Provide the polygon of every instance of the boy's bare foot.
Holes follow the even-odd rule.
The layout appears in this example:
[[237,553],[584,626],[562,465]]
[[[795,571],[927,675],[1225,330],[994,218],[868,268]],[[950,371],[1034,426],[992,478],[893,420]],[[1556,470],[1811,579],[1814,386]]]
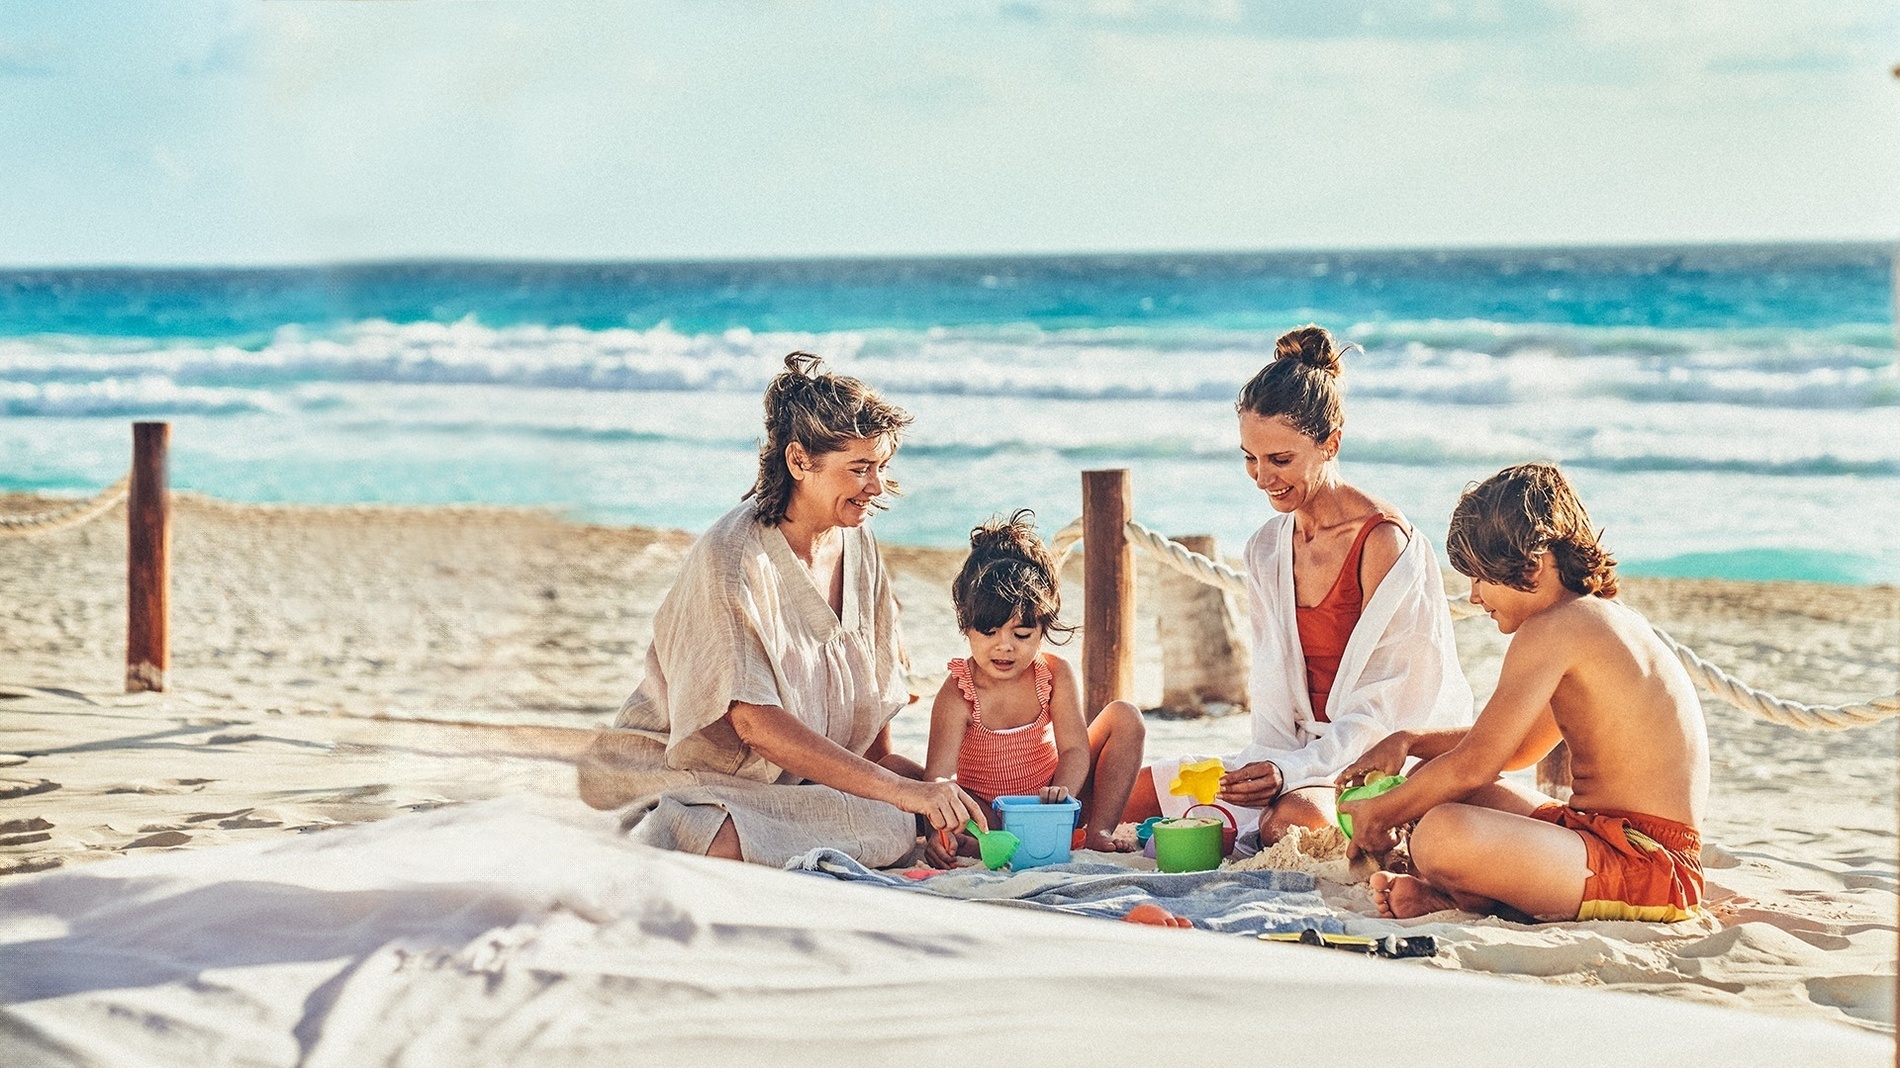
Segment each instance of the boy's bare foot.
[[1411,918],[1457,907],[1451,898],[1415,876],[1380,871],[1373,874],[1370,879],[1372,895],[1381,915],[1390,918]]
[[1082,849],[1106,852],[1133,852],[1134,844],[1116,839],[1112,833],[1091,829],[1086,833]]

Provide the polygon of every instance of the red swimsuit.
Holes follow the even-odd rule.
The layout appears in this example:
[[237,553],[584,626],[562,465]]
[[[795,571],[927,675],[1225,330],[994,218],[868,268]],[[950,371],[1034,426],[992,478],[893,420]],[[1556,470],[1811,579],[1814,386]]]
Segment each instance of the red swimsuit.
[[1296,605],[1297,628],[1306,668],[1308,689],[1315,717],[1321,722],[1330,722],[1327,711],[1328,698],[1351,634],[1362,614],[1363,600],[1360,571],[1365,541],[1381,522],[1398,522],[1398,517],[1380,513],[1367,521],[1354,540],[1333,586],[1317,605],[1309,607]]

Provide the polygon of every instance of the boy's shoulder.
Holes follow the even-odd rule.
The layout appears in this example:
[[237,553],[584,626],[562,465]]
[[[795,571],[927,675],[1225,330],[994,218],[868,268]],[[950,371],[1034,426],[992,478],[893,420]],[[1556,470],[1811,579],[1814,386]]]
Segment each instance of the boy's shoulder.
[[1564,601],[1527,618],[1518,629],[1517,636],[1541,643],[1561,643],[1580,652],[1597,642],[1613,642],[1626,645],[1643,640],[1651,630],[1642,616],[1622,604],[1593,595],[1582,595]]

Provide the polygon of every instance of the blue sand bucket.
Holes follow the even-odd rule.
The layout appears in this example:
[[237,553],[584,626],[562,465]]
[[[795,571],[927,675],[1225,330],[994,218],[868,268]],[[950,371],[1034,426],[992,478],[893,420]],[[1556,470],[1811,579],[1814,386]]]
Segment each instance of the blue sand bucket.
[[1080,803],[1072,799],[1058,803],[1044,804],[1037,795],[1009,795],[996,798],[993,804],[1004,829],[1020,838],[1021,844],[1009,863],[1016,870],[1070,862],[1072,833],[1079,818]]

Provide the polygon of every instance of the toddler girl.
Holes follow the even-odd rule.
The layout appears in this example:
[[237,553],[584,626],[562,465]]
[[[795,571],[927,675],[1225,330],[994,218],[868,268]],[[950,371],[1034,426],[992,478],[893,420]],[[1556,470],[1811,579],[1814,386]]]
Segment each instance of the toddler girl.
[[[970,553],[952,587],[958,622],[969,641],[971,656],[950,660],[949,675],[934,700],[925,779],[952,779],[987,806],[998,796],[1038,794],[1048,803],[1077,798],[1082,806],[1076,846],[1099,851],[1127,850],[1111,837],[1142,760],[1146,730],[1136,706],[1117,699],[1086,720],[1082,712],[1080,684],[1074,667],[1041,647],[1053,630],[1066,639],[1075,629],[1059,621],[1059,595],[1053,557],[1033,529],[1033,513],[1025,508],[1006,521],[993,520],[972,531]],[[940,868],[954,862],[937,835],[926,836],[926,857]],[[959,833],[957,851],[974,855],[975,841]]]

